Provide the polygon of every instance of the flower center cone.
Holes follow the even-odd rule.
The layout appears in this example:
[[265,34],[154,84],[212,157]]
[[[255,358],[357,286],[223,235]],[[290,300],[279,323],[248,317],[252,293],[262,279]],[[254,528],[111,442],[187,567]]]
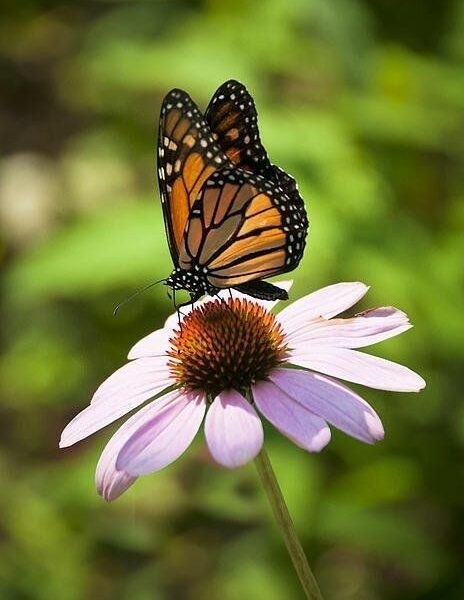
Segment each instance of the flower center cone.
[[274,315],[255,303],[245,299],[231,299],[210,302],[191,311],[184,319],[179,329],[175,331],[171,343],[169,367],[176,381],[182,386],[191,390],[201,390],[210,395],[215,395],[226,389],[247,390],[255,381],[265,379],[269,372],[285,360],[287,348],[283,332]]

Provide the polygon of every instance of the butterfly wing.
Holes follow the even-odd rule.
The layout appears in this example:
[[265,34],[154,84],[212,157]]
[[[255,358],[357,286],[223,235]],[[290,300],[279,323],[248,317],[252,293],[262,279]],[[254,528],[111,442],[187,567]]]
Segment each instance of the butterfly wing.
[[301,259],[304,248],[307,223],[303,205],[295,205],[285,192],[275,183],[242,170],[226,168],[213,174],[207,181],[192,209],[179,256],[179,265],[186,270],[199,269],[213,286],[220,288],[235,287],[254,280],[258,280],[289,271],[295,268]]
[[229,80],[220,86],[213,96],[205,113],[205,117],[219,145],[230,160],[237,168],[241,168],[264,177],[269,181],[273,182],[285,192],[291,203],[298,205],[298,209],[302,215],[307,226],[307,219],[304,207],[304,202],[299,193],[297,183],[293,177],[280,168],[272,164],[261,141],[258,127],[256,106],[252,97],[244,85],[234,80]]
[[250,94],[243,84],[234,80],[229,80],[220,86],[213,96],[205,113],[205,119],[216,136],[219,145],[234,165],[249,171],[262,174],[271,166],[266,151],[261,142],[257,122],[257,113],[254,101]]
[[161,110],[158,138],[158,178],[163,210],[163,214],[168,242],[174,265],[178,266],[180,249],[185,229],[193,204],[206,180],[218,169],[229,163],[228,158],[215,141],[209,128],[197,107],[188,94],[182,90],[174,89],[168,93],[163,102]]

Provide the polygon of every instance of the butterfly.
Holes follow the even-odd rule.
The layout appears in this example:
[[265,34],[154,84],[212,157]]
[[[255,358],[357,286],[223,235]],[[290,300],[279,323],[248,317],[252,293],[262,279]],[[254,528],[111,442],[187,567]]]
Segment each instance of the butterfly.
[[174,89],[165,96],[161,108],[158,139],[158,176],[166,233],[174,269],[164,283],[175,290],[183,289],[189,292],[192,304],[205,294],[216,295],[222,289],[233,288],[255,298],[269,300],[289,298],[286,291],[268,282],[266,278],[293,270],[300,262],[305,246],[308,224],[304,204],[294,179],[270,161],[260,139],[255,104],[245,86],[233,79],[222,84],[212,97],[204,115],[185,91]]

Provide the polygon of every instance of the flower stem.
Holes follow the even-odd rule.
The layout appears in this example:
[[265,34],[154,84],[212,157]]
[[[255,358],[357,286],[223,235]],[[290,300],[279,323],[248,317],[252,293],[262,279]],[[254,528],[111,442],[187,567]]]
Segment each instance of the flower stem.
[[307,598],[311,600],[323,600],[318,584],[311,570],[296,532],[290,515],[268,456],[266,452],[263,448],[258,456],[254,460],[257,470],[271,506],[276,520],[282,534],[286,546],[303,589]]

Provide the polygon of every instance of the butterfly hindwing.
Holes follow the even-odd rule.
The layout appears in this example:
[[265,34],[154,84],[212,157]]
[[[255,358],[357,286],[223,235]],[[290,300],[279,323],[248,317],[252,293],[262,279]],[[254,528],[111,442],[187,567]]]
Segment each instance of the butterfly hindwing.
[[260,176],[238,169],[225,168],[213,174],[207,181],[193,207],[186,230],[179,258],[180,267],[187,270],[197,269],[205,275],[210,284],[218,288],[235,287],[248,282],[292,270],[299,262],[303,253],[306,230],[304,226],[304,207],[295,206],[282,188]]
[[177,267],[179,254],[184,232],[194,201],[205,182],[216,170],[229,163],[226,155],[215,141],[209,128],[197,107],[188,94],[182,90],[174,89],[165,96],[161,110],[158,138],[158,177],[168,242],[173,262]]

